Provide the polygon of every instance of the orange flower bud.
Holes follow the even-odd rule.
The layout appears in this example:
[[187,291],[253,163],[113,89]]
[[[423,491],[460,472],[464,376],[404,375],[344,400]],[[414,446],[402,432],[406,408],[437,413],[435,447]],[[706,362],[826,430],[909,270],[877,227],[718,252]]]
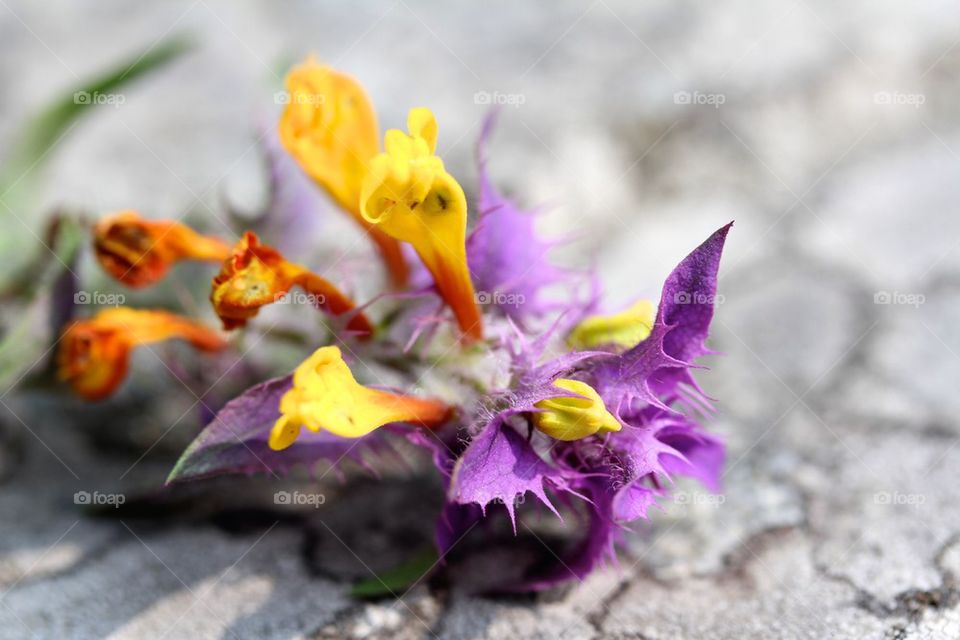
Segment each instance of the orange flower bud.
[[217,238],[201,235],[179,222],[167,220],[147,220],[131,209],[102,218],[94,228],[94,247],[97,258],[104,269],[115,278],[126,285],[137,288],[149,286],[161,280],[173,264],[182,260],[193,260],[221,262],[229,255],[230,246]]
[[[355,304],[331,283],[300,265],[289,262],[276,249],[259,243],[259,239],[253,232],[247,231],[235,247],[231,256],[225,261],[219,274],[213,279],[210,299],[225,328],[229,330],[244,326],[248,320],[256,315],[262,306],[278,301],[295,286],[299,286],[314,298],[316,305],[337,316],[355,310]],[[356,312],[347,325],[350,330],[369,336],[373,331],[372,325],[362,312]]]
[[186,340],[199,350],[213,352],[223,348],[228,344],[217,332],[189,319],[162,310],[140,310],[123,307],[102,310],[90,319],[72,322],[64,331],[58,350],[58,376],[69,383],[77,394],[91,401],[103,399],[111,394],[122,382],[128,369],[131,350],[136,346],[176,338]]

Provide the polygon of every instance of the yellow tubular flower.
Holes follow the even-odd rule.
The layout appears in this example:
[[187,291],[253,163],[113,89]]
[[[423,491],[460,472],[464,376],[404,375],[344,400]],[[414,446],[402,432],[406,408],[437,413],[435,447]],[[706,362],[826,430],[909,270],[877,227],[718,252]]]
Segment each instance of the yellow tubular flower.
[[533,421],[536,428],[549,436],[559,440],[568,441],[578,440],[598,433],[619,431],[622,425],[606,408],[598,393],[590,386],[584,382],[567,379],[556,380],[554,386],[577,395],[546,399],[535,404],[536,408],[543,411],[533,413]]
[[442,160],[436,155],[437,123],[432,113],[427,108],[415,108],[410,111],[408,118],[409,135],[397,130],[389,130],[385,136],[385,152],[374,158],[361,190],[361,211],[364,218],[392,237],[411,244],[433,276],[439,292],[452,310],[462,331],[471,339],[482,339],[482,321],[467,267],[465,243],[466,239],[467,204],[463,189],[445,169]]
[[293,386],[282,398],[280,404],[281,417],[276,421],[269,438],[269,446],[276,451],[292,446],[304,425],[313,432],[326,431],[345,438],[359,438],[388,423],[405,422],[429,428],[440,426],[449,416],[449,407],[438,401],[391,393],[362,386],[355,380],[338,347],[328,346],[317,350],[294,371]]
[[571,331],[567,338],[568,345],[575,349],[586,349],[604,346],[613,346],[624,349],[630,349],[648,337],[655,321],[656,309],[652,301],[642,300],[635,303],[629,308],[619,313],[610,315],[597,315],[586,318]]
[[407,266],[397,241],[375,228],[361,217],[359,201],[362,183],[369,169],[369,164],[379,151],[379,128],[372,103],[360,84],[351,77],[310,58],[294,68],[285,77],[289,100],[279,123],[279,133],[282,144],[306,173],[324,189],[366,230],[377,245],[396,285],[404,284],[408,274]]

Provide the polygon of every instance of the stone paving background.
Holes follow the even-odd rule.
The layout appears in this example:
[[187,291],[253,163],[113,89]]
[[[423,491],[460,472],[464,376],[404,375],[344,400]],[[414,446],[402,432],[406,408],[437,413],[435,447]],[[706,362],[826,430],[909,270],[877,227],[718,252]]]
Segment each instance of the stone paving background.
[[147,493],[161,482],[190,428],[167,429],[179,411],[149,393],[127,390],[114,407],[92,409],[15,388],[0,395],[0,638],[737,638],[960,638],[960,422],[960,179],[960,7],[949,2],[787,0],[726,2],[596,0],[592,2],[227,2],[196,0],[145,3],[0,0],[0,152],[32,111],[86,78],[173,33],[192,32],[200,45],[187,57],[124,91],[124,105],[99,109],[56,144],[43,171],[40,203],[26,211],[3,210],[3,232],[29,246],[45,212],[64,204],[97,212],[132,206],[161,217],[193,209],[215,229],[222,202],[257,194],[256,125],[273,120],[284,66],[311,51],[359,76],[370,90],[385,126],[398,126],[410,105],[429,104],[441,123],[441,153],[472,188],[472,146],[489,97],[507,102],[492,150],[495,179],[524,202],[549,204],[546,228],[556,235],[579,234],[578,251],[596,250],[613,306],[656,293],[669,268],[720,224],[737,219],[724,259],[713,345],[724,354],[700,378],[721,407],[714,427],[729,440],[724,499],[708,499],[693,486],[633,537],[619,564],[567,589],[529,599],[492,599],[418,585],[400,601],[358,602],[349,597],[349,583],[398,560],[390,555],[431,528],[410,502],[418,480],[329,482],[330,505],[315,511],[278,511],[270,498],[278,485],[261,480],[208,485],[171,506],[168,518],[90,518],[73,505],[76,490]]

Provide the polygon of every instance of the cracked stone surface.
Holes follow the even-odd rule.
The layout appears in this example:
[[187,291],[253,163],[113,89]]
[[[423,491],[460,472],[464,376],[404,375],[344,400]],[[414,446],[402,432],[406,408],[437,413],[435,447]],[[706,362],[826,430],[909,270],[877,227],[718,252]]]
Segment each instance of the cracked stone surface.
[[[10,260],[24,259],[46,212],[61,204],[94,213],[131,206],[167,218],[192,210],[215,231],[222,203],[263,196],[255,139],[279,108],[274,99],[285,65],[311,51],[363,78],[387,127],[400,124],[408,107],[426,103],[438,113],[444,159],[473,188],[472,145],[486,109],[477,92],[522,97],[522,105],[504,107],[492,149],[494,179],[524,203],[548,205],[544,231],[580,240],[559,255],[581,261],[594,250],[612,308],[656,294],[667,271],[710,231],[736,218],[722,267],[713,356],[699,379],[721,409],[711,426],[730,444],[724,494],[717,498],[683,482],[675,500],[630,535],[617,563],[576,584],[532,597],[498,598],[466,593],[454,583],[420,583],[396,599],[356,600],[349,594],[353,582],[385,571],[429,543],[438,490],[431,480],[391,467],[379,481],[350,474],[346,481],[254,478],[204,483],[159,501],[157,490],[197,423],[193,398],[146,359],[135,362],[132,382],[111,405],[93,408],[21,386],[0,393],[0,638],[140,638],[638,639],[845,638],[941,640],[960,637],[960,387],[960,121],[957,117],[960,9],[945,2],[786,0],[719,3],[613,0],[512,3],[384,1],[359,4],[192,0],[146,3],[5,0],[0,5],[0,149],[6,149],[30,112],[169,32],[191,31],[199,44],[189,57],[124,90],[122,106],[96,110],[59,143],[36,173],[38,200],[23,210],[0,212]],[[279,489],[323,493],[320,508],[280,508],[272,498]],[[509,571],[520,550],[540,546],[524,535],[504,547],[500,563],[462,570]],[[118,510],[85,508],[73,500],[80,491],[125,497]],[[338,233],[324,233],[316,252],[337,246]]]

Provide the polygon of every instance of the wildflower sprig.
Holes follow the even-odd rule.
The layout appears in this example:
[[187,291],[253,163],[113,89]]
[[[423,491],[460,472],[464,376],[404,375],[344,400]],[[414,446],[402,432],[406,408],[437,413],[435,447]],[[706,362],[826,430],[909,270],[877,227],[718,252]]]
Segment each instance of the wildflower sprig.
[[[658,304],[643,300],[615,314],[600,311],[594,274],[557,268],[546,257],[552,244],[537,234],[532,215],[498,193],[487,173],[486,142],[493,130],[493,115],[486,120],[478,146],[478,197],[468,199],[462,175],[448,168],[436,150],[440,127],[431,109],[416,106],[408,111],[406,130],[388,129],[381,143],[375,109],[358,81],[310,58],[287,75],[287,99],[277,134],[298,167],[371,237],[387,267],[392,288],[364,301],[356,298],[357,285],[378,281],[362,268],[336,273],[314,267],[319,256],[296,255],[277,239],[246,231],[233,245],[175,222],[149,221],[129,212],[106,218],[96,227],[94,244],[101,266],[123,284],[142,287],[159,281],[178,260],[214,262],[209,299],[225,330],[241,333],[260,321],[260,310],[301,289],[323,313],[317,320],[333,327],[327,344],[314,344],[309,330],[298,337],[300,364],[254,386],[226,404],[181,457],[169,479],[173,483],[226,473],[279,472],[327,461],[339,469],[346,459],[374,465],[366,456],[386,451],[402,439],[426,450],[444,485],[445,504],[437,522],[436,542],[441,553],[497,513],[490,505],[503,505],[513,525],[537,504],[566,518],[572,534],[583,539],[551,570],[535,572],[504,588],[542,588],[589,572],[611,553],[624,528],[666,497],[674,476],[690,475],[717,491],[724,458],[724,445],[698,422],[711,408],[690,372],[706,353],[720,258],[730,225],[718,229],[668,275]],[[168,312],[117,308],[68,325],[63,334],[59,370],[76,392],[91,400],[107,398],[123,382],[130,351],[138,345],[174,338],[185,339],[202,352],[229,348],[222,335],[199,322]],[[405,244],[422,264],[415,288],[403,250]],[[569,295],[547,298],[561,281]],[[593,291],[589,299],[578,294],[583,287]],[[538,499],[518,508],[528,494]]]

